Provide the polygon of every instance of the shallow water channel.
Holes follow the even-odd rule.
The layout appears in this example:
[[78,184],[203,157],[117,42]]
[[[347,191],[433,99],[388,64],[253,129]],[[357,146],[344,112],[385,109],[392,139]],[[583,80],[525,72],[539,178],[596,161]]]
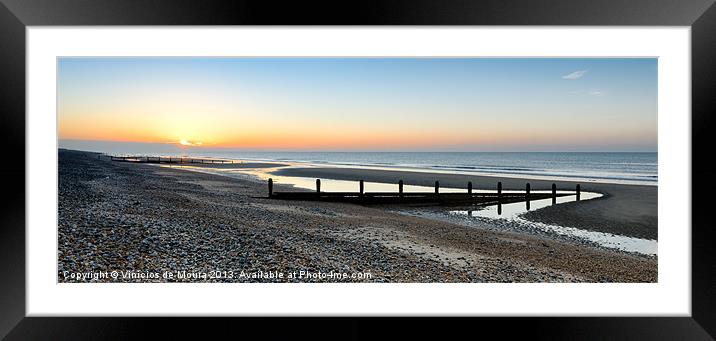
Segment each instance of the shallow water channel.
[[[474,218],[483,218],[507,221],[511,223],[540,230],[549,233],[582,239],[609,248],[649,255],[656,255],[658,248],[657,241],[586,230],[573,227],[530,221],[521,216],[530,210],[537,210],[552,205],[552,199],[530,200],[530,207],[528,211],[526,202],[514,203],[484,207],[473,210],[450,210],[447,214],[456,215],[462,215]],[[599,198],[603,194],[587,192],[581,192],[580,200],[589,200]],[[557,204],[572,202],[576,200],[575,194],[557,198]]]

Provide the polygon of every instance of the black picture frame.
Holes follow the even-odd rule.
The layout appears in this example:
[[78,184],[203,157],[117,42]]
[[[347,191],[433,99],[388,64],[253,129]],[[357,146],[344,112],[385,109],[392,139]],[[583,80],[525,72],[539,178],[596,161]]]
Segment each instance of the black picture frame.
[[[650,339],[713,340],[716,333],[716,237],[708,216],[709,194],[716,190],[711,176],[716,175],[716,167],[709,162],[711,136],[716,118],[716,9],[712,0],[689,1],[669,0],[596,1],[590,0],[501,0],[479,1],[460,0],[438,1],[312,1],[277,3],[269,1],[203,1],[135,0],[129,1],[95,0],[0,0],[0,138],[4,162],[0,168],[0,188],[5,199],[0,208],[0,335],[9,340],[42,339],[123,339],[141,337],[180,337],[199,332],[205,337],[219,333],[276,337],[276,333],[295,332],[297,337],[314,335],[318,329],[324,336],[350,338],[398,335],[402,338],[433,333],[446,337],[467,325],[475,335],[488,335],[492,331],[505,338],[526,337],[533,339]],[[689,26],[691,30],[692,104],[692,179],[691,200],[692,214],[692,315],[684,317],[521,317],[420,320],[361,318],[334,318],[330,321],[317,321],[312,318],[245,318],[238,321],[233,318],[204,319],[196,318],[25,317],[25,189],[27,180],[25,162],[25,62],[26,26],[43,26],[47,25],[599,25]],[[660,137],[660,143],[668,143],[668,137]],[[258,328],[259,324],[266,324],[270,329]],[[376,323],[388,328],[383,332]]]

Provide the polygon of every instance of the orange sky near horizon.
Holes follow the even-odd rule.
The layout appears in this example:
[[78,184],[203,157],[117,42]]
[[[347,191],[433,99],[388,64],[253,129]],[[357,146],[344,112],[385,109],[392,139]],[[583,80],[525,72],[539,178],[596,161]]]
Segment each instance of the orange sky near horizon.
[[[491,129],[442,129],[438,127],[434,129],[415,129],[407,130],[389,126],[369,127],[359,127],[343,130],[324,124],[306,125],[297,130],[293,124],[256,126],[244,123],[211,125],[200,121],[171,122],[165,123],[155,119],[148,119],[140,122],[115,119],[104,122],[100,120],[79,120],[66,119],[58,125],[60,139],[75,140],[180,144],[182,142],[202,147],[293,150],[319,149],[328,146],[337,149],[353,149],[357,148],[380,149],[384,146],[399,149],[406,149],[426,147],[444,147],[464,145],[523,144],[533,143],[538,144],[552,143],[581,145],[602,142],[611,138],[622,138],[623,130],[631,129],[626,127],[615,127],[610,130],[600,130],[596,133],[591,128],[557,132],[544,129],[539,130],[516,126]],[[636,142],[650,138],[650,132],[646,129],[640,134],[630,131],[632,140]]]

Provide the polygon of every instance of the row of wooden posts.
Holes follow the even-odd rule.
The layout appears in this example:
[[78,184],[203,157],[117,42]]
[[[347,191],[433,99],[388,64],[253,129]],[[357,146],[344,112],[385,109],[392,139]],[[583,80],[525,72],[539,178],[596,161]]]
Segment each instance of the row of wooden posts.
[[[555,183],[551,184],[552,198],[553,203],[556,203],[557,193],[557,187]],[[531,189],[530,183],[526,183],[525,192],[525,199],[527,200],[529,209],[529,197]],[[273,194],[273,178],[268,178],[268,192],[270,198]],[[398,192],[399,196],[403,196],[404,192],[403,187],[404,183],[403,180],[398,180]],[[576,184],[575,193],[576,191],[576,200],[579,201],[581,193],[581,188],[580,184]],[[440,185],[439,181],[435,181],[434,186],[434,193],[439,196],[440,193]],[[321,180],[316,178],[316,193],[321,194]],[[359,180],[359,194],[364,195],[364,180]],[[502,194],[502,182],[497,182],[497,193],[498,199]],[[473,185],[470,180],[467,184],[467,194],[473,194]]]
[[[234,160],[206,159],[191,158],[175,157],[161,157],[139,156],[115,156],[109,155],[110,160],[113,161],[134,162],[141,163],[177,163],[182,164],[186,163],[195,164],[221,164],[234,163]],[[105,155],[98,155],[98,159],[100,159]]]

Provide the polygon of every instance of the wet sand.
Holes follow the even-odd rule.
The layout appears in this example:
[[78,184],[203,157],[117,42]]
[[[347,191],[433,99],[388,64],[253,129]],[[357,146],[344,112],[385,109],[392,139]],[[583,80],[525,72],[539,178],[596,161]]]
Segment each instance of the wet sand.
[[97,160],[96,154],[70,151],[59,151],[58,278],[59,282],[73,282],[64,277],[64,272],[91,272],[113,270],[128,270],[144,272],[221,270],[239,272],[276,271],[287,273],[291,271],[369,273],[371,278],[341,280],[256,278],[172,279],[157,278],[143,279],[132,278],[96,279],[101,282],[156,282],[173,281],[198,282],[563,282],[657,282],[657,262],[655,258],[589,247],[523,234],[472,228],[450,223],[398,214],[379,208],[337,203],[266,200],[266,183],[152,165]]
[[606,195],[601,198],[586,201],[562,204],[527,213],[525,217],[534,221],[575,227],[587,230],[616,234],[625,236],[656,240],[658,236],[658,210],[657,199],[658,190],[657,186],[609,184],[591,182],[553,181],[502,177],[404,171],[400,170],[378,170],[354,168],[288,168],[280,169],[272,173],[277,175],[346,180],[396,183],[401,179],[408,185],[434,186],[434,181],[439,181],[442,187],[451,187],[466,188],[468,181],[472,181],[474,189],[495,189],[498,181],[502,182],[503,188],[507,190],[524,190],[527,182],[531,185],[532,190],[550,190],[552,183],[556,183],[558,190],[574,190],[578,182],[582,191],[597,192]]
[[206,163],[203,164],[199,163],[191,163],[171,164],[167,163],[163,165],[171,166],[194,167],[212,169],[258,169],[265,168],[280,167],[287,166],[287,164],[278,163],[260,162],[244,162],[240,163],[214,163],[216,164]]

